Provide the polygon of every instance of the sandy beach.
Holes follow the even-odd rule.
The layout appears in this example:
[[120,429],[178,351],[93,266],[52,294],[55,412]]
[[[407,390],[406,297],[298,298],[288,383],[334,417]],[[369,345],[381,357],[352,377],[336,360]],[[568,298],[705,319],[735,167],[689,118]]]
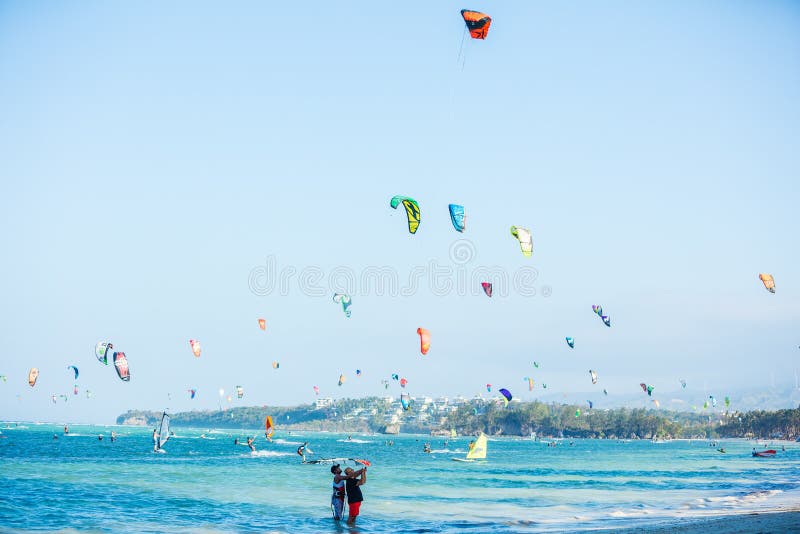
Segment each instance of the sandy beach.
[[635,533],[645,532],[651,534],[672,533],[697,534],[711,532],[723,534],[800,533],[800,503],[795,507],[764,512],[734,514],[704,519],[679,519],[668,524],[662,523],[649,527],[616,530],[612,529],[596,532]]

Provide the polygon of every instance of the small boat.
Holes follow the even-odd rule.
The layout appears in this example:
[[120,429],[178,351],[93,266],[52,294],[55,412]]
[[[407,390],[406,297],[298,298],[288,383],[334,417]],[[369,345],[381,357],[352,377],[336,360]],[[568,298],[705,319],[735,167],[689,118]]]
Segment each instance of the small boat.
[[465,458],[452,458],[452,460],[462,462],[473,462],[486,459],[487,447],[487,438],[482,432],[470,449]]
[[753,451],[752,454],[753,457],[773,457],[775,456],[777,452],[776,450],[768,449],[769,450],[757,451]]

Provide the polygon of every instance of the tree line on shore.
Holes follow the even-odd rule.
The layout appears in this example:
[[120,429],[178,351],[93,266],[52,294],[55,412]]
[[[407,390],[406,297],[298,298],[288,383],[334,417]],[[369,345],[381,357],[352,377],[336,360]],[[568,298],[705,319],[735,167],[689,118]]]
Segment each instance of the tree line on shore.
[[[442,433],[454,430],[460,435],[473,435],[479,432],[495,435],[559,437],[626,439],[676,438],[772,438],[797,439],[800,434],[800,408],[771,411],[731,412],[677,412],[640,408],[588,409],[584,406],[544,403],[538,401],[515,403],[506,406],[493,402],[466,402],[452,411],[420,421],[413,406],[400,414],[397,422],[402,433]],[[341,399],[324,408],[308,405],[289,407],[238,407],[221,410],[194,411],[171,414],[173,426],[205,428],[263,429],[266,416],[271,415],[278,429],[296,430],[356,432],[383,432],[387,430],[387,421],[396,410],[394,405],[377,398]],[[162,412],[132,410],[118,417],[117,424],[156,425]]]

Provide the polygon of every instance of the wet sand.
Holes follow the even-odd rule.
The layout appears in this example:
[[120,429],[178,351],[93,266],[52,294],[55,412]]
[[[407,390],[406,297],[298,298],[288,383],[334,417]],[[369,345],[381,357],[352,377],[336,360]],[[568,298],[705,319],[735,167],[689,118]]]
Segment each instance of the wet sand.
[[678,519],[670,523],[661,523],[633,529],[609,530],[597,531],[600,532],[613,532],[623,534],[641,533],[654,534],[679,533],[688,534],[706,534],[711,531],[717,534],[747,534],[800,533],[800,505],[787,509],[764,512],[737,514],[708,518]]

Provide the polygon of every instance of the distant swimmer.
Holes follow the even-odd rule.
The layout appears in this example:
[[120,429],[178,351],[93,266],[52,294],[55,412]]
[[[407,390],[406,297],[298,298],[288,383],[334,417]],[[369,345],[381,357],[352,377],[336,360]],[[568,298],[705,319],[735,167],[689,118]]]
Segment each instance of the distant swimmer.
[[54,432],[53,437],[53,439],[56,440],[58,439],[57,433],[56,435]]
[[103,440],[103,435],[101,434],[98,435],[98,440],[101,441]]

